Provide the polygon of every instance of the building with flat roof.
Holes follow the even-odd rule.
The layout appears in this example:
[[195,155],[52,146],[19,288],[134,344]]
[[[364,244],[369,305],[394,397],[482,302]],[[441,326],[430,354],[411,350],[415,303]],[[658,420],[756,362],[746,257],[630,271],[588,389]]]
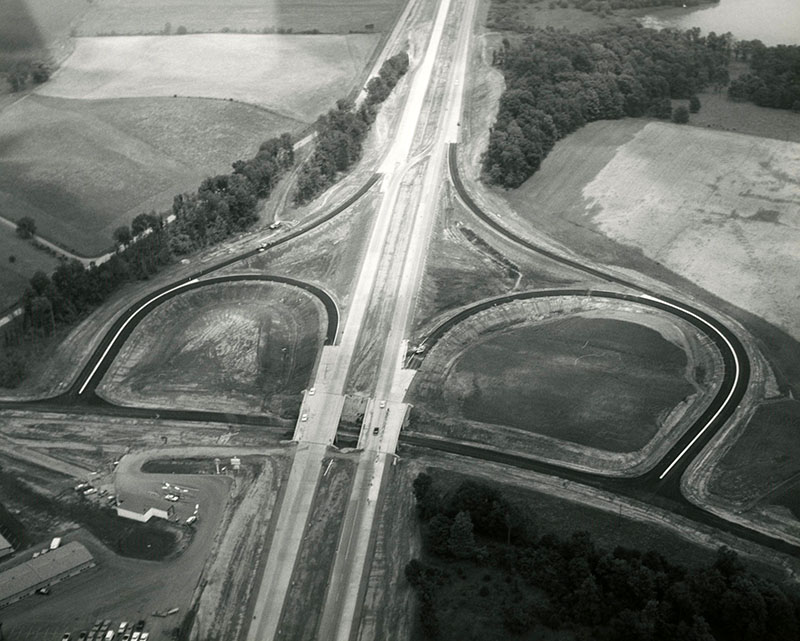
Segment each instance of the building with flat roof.
[[174,506],[170,504],[164,505],[163,499],[158,499],[154,500],[150,497],[145,497],[134,495],[125,495],[119,497],[119,503],[123,503],[124,505],[117,504],[116,511],[118,516],[142,522],[147,522],[152,518],[161,518],[169,521],[174,515]]
[[85,546],[78,542],[74,541],[54,550],[50,550],[45,553],[21,563],[0,573],[0,607],[6,606],[34,593],[39,589],[67,579],[95,566],[95,561]]

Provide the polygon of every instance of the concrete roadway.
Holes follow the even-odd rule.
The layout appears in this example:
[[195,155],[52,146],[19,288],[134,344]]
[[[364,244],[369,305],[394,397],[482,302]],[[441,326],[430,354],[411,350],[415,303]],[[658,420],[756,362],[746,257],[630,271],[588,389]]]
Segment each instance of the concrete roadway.
[[[300,443],[292,466],[265,569],[248,635],[248,641],[267,641],[273,638],[278,628],[286,594],[318,481],[325,452],[335,437],[341,413],[346,382],[379,274],[387,255],[394,257],[397,252],[391,240],[393,227],[409,215],[397,207],[404,176],[409,165],[411,147],[425,101],[452,0],[441,0],[423,60],[411,71],[411,84],[394,140],[383,162],[383,197],[372,227],[360,269],[350,297],[350,304],[338,344],[323,348],[313,383],[304,396],[294,438]],[[377,455],[373,461],[376,469],[362,460],[353,485],[356,489],[346,515],[344,530],[360,534],[358,538],[337,556],[334,577],[344,577],[347,586],[344,616],[341,608],[334,614],[328,606],[323,612],[320,639],[348,638],[355,607],[352,584],[346,577],[355,576],[356,596],[366,551],[360,544],[365,532],[369,537],[382,474],[384,455]],[[369,504],[372,509],[362,513],[359,507]]]
[[[381,311],[391,319],[384,346],[376,384],[375,398],[367,404],[358,446],[362,451],[350,500],[348,504],[317,638],[344,641],[351,638],[358,621],[368,567],[372,552],[372,533],[387,464],[395,459],[394,453],[407,410],[403,400],[413,373],[403,368],[407,334],[435,220],[439,194],[444,178],[447,144],[457,140],[466,65],[476,4],[475,0],[466,0],[464,4],[443,0],[439,7],[430,44],[421,68],[429,84],[446,19],[460,20],[455,43],[448,43],[455,53],[444,87],[430,86],[426,92],[445,91],[439,114],[433,114],[437,136],[433,143],[426,144],[429,153],[423,179],[414,183],[416,193],[400,204],[410,205],[410,212],[401,212],[392,204],[393,213],[404,233],[397,234],[397,242],[383,251],[389,263],[383,270],[385,277]],[[411,101],[416,109],[400,127],[403,145],[397,145],[384,166],[387,171],[410,164],[411,143],[418,128],[427,125],[418,118],[423,103]],[[445,58],[448,52],[443,46],[439,58]],[[421,73],[414,79],[421,84]]]

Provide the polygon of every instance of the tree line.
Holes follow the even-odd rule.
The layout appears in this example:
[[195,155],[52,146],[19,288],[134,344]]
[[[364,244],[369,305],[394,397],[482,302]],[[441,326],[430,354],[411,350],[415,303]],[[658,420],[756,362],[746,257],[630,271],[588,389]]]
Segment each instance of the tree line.
[[[53,335],[59,328],[71,325],[100,305],[125,282],[148,279],[179,256],[210,246],[246,229],[257,220],[257,199],[268,197],[278,180],[294,163],[293,141],[288,133],[263,142],[254,158],[233,162],[233,173],[206,178],[196,192],[176,195],[171,212],[138,214],[128,225],[118,227],[113,234],[116,250],[107,262],[87,266],[75,259],[62,262],[50,276],[39,270],[32,276],[22,298],[24,315],[18,331],[4,333],[5,343],[0,352],[0,387],[16,387],[26,377],[26,348]],[[35,233],[34,221],[22,221],[21,233]],[[164,225],[164,218],[171,213],[175,217],[171,225]]]
[[414,559],[405,567],[405,576],[419,597],[421,627],[426,639],[449,638],[445,626],[455,613],[446,610],[443,595],[456,581],[465,579],[465,569],[485,573],[483,587],[469,595],[459,587],[460,615],[492,620],[506,631],[506,638],[526,634],[537,628],[569,631],[578,639],[589,638],[599,641],[790,641],[800,636],[800,595],[748,571],[734,552],[722,546],[711,564],[691,569],[671,562],[657,552],[618,546],[612,552],[599,547],[585,531],[563,538],[550,534],[538,535],[529,511],[492,486],[467,480],[450,493],[441,491],[428,474],[420,474],[412,484],[423,532],[425,560]]
[[743,74],[731,82],[727,92],[730,99],[740,101],[749,101],[761,106],[782,109],[790,109],[800,113],[800,45],[780,45],[768,47],[758,40],[735,43],[734,54],[737,59],[749,60],[750,71]]
[[376,116],[378,106],[387,98],[398,81],[408,71],[409,59],[405,51],[387,59],[382,65],[378,75],[369,80],[366,86],[367,97],[357,111],[352,101],[339,99],[335,108],[318,118],[315,129],[317,137],[315,150],[300,172],[294,197],[295,204],[302,204],[310,201],[336,181],[339,174],[348,170],[361,156],[363,142]]
[[728,83],[728,65],[732,44],[731,34],[701,36],[698,28],[685,31],[649,29],[619,26],[595,32],[575,34],[564,31],[537,30],[516,46],[504,39],[502,49],[493,52],[493,61],[504,73],[506,86],[483,160],[483,174],[489,182],[511,188],[518,186],[534,173],[557,141],[589,122],[604,119],[645,116],[667,119],[672,117],[671,99],[687,99],[709,85],[721,88]]

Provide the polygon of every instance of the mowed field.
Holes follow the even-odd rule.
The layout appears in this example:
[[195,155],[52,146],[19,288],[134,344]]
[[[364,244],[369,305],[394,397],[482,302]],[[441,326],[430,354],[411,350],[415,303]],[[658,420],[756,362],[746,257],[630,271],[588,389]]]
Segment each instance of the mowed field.
[[662,418],[694,390],[685,377],[687,361],[685,353],[654,330],[637,324],[611,319],[571,317],[542,324],[509,329],[472,347],[458,359],[445,383],[445,399],[467,419],[513,427],[606,450],[625,452],[641,449],[654,437]]
[[[307,384],[325,328],[324,309],[311,295],[297,288],[273,283],[244,282],[212,285],[177,296],[155,310],[137,327],[113,363],[98,390],[106,398],[124,404],[252,412],[270,411],[273,396],[290,397],[299,393]],[[280,398],[274,412],[281,412]]]
[[[159,98],[85,101],[50,98],[33,94],[0,112],[0,215],[12,220],[31,215],[41,235],[87,256],[98,255],[111,247],[112,230],[144,211],[169,209],[175,194],[196,188],[204,176],[230,170],[230,162],[254,154],[260,142],[284,131],[298,131],[302,123],[251,106],[215,100]],[[14,233],[3,226],[0,235]]]
[[403,0],[277,0],[140,0],[97,0],[92,9],[79,24],[77,30],[79,35],[160,33],[168,22],[173,33],[181,25],[191,32],[213,32],[225,29],[260,33],[264,30],[292,29],[296,32],[316,29],[324,33],[343,33],[366,30],[369,24],[375,32],[387,30],[404,4]]
[[645,255],[720,297],[772,323],[800,339],[800,293],[796,276],[800,271],[800,144],[739,134],[650,122],[615,153],[614,157],[582,191],[587,203],[587,220],[615,241],[641,249]]
[[349,93],[381,36],[374,34],[332,35],[316,36],[207,34],[168,37],[146,36],[76,39],[74,51],[51,80],[38,90],[42,95],[76,99],[94,99],[153,96],[181,96],[231,99],[264,107],[286,116],[310,122]]

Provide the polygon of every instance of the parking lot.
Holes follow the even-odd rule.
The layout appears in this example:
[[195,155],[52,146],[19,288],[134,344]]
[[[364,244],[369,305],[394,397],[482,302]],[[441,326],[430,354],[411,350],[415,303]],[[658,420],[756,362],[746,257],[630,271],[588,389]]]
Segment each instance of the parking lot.
[[15,630],[13,640],[18,641],[110,641],[149,641],[154,639],[149,629],[149,622],[145,619],[121,622],[110,619],[97,619],[93,621],[87,619],[85,626],[79,629],[72,629],[54,626],[31,625],[27,629],[21,626]]
[[[122,484],[129,491],[135,490],[140,497],[151,497],[156,505],[175,506],[173,519],[179,527],[192,528],[194,532],[191,544],[176,557],[162,562],[146,561],[123,557],[112,552],[85,530],[78,530],[63,536],[64,543],[77,539],[87,547],[97,563],[97,567],[53,586],[48,595],[33,595],[0,610],[5,638],[23,641],[59,641],[67,631],[71,641],[78,641],[81,631],[90,633],[97,620],[109,620],[117,626],[114,630],[114,641],[121,641],[126,633],[118,634],[118,626],[123,621],[136,623],[141,619],[146,620],[147,641],[168,641],[188,610],[204,564],[213,545],[219,521],[229,495],[231,477],[158,474],[144,474],[129,467]],[[200,504],[199,517],[190,527],[185,520],[193,515]],[[180,499],[174,502],[163,498],[168,494],[180,495]],[[165,616],[153,616],[154,611],[163,614],[176,608],[178,612]],[[132,629],[128,641],[134,641]],[[19,554],[31,554],[29,550]]]

